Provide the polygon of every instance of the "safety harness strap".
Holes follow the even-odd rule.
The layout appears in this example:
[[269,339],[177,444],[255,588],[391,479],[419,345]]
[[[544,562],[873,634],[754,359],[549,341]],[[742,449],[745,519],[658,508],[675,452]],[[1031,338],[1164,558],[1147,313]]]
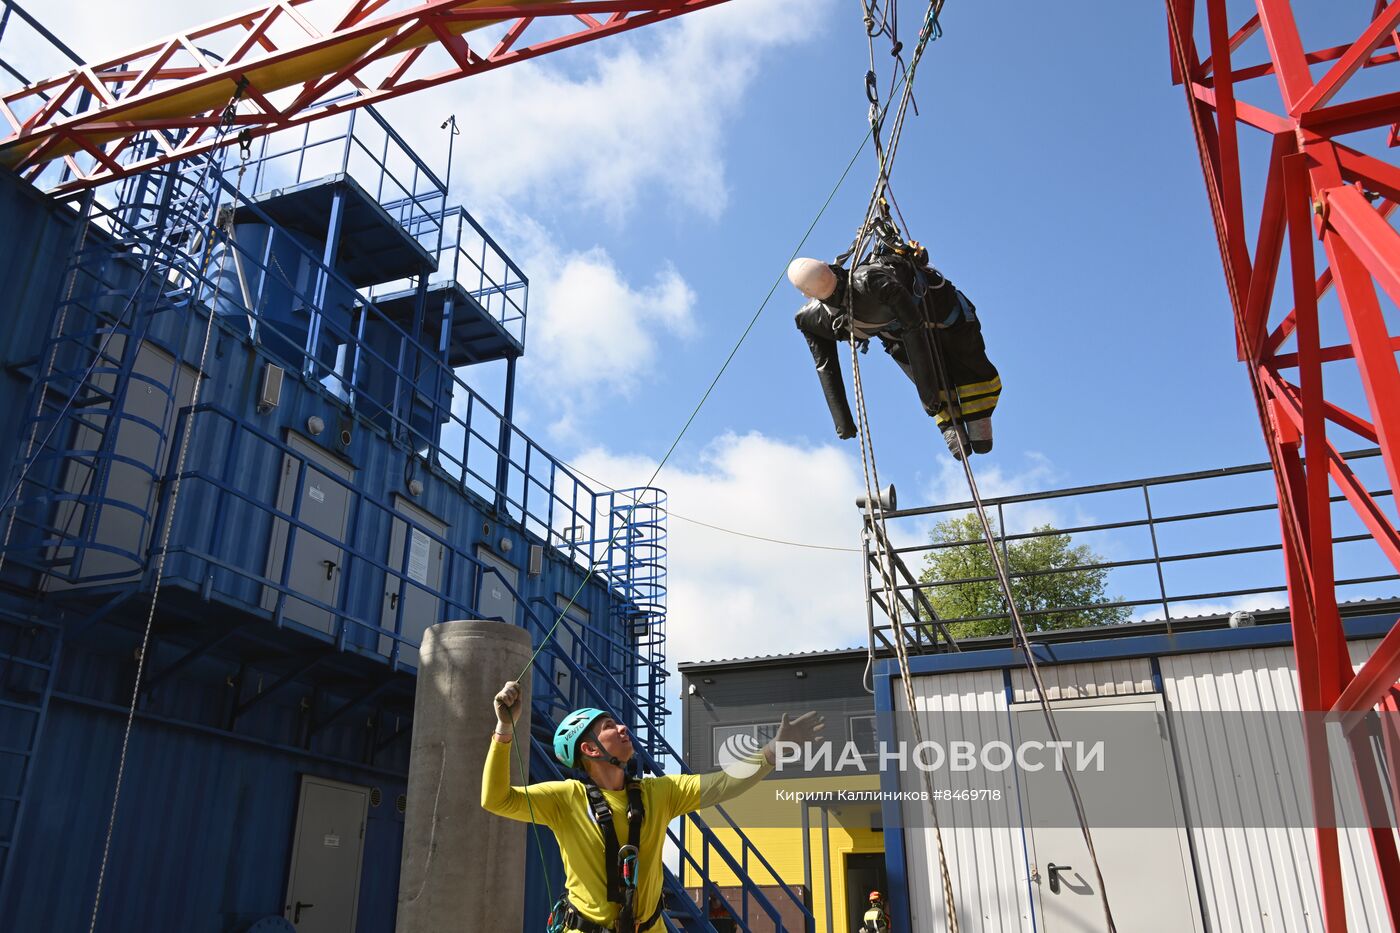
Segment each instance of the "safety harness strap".
[[[582,915],[565,897],[561,897],[551,912],[546,933],[566,933],[566,931],[577,931],[577,933],[617,933],[624,929],[619,925],[616,931],[593,921]],[[661,917],[663,905],[660,900],[651,915],[636,926],[637,933],[648,933]]]
[[[629,779],[626,785],[627,801],[628,840],[625,846],[619,845],[612,812],[601,790],[592,781],[584,781],[590,814],[599,827],[603,839],[609,901],[620,905],[617,929],[629,933],[635,928],[634,900],[637,880],[637,861],[645,812],[641,782]],[[655,913],[648,923],[655,921]]]

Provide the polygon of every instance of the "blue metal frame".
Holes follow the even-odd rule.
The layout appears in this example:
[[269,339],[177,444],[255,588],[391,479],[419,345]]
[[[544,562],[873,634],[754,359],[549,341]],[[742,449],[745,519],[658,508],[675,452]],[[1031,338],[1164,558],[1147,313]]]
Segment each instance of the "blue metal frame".
[[[660,489],[595,490],[511,423],[511,380],[500,412],[454,372],[448,360],[448,320],[434,339],[424,321],[425,296],[434,275],[460,289],[495,326],[523,349],[528,279],[464,208],[444,209],[447,188],[376,113],[349,113],[343,132],[278,149],[270,137],[244,169],[247,191],[221,173],[219,160],[174,166],[116,184],[94,199],[41,360],[27,428],[46,441],[29,461],[5,562],[26,570],[33,593],[45,576],[63,579],[70,598],[115,625],[75,624],[86,639],[145,622],[134,594],[153,587],[153,568],[164,561],[163,616],[208,612],[169,604],[194,597],[232,612],[226,628],[194,626],[151,644],[168,652],[141,686],[138,717],[229,738],[265,719],[291,685],[313,689],[311,712],[297,729],[299,752],[310,756],[313,739],[399,685],[418,639],[404,630],[407,597],[416,591],[435,601],[438,620],[480,617],[475,585],[496,569],[472,550],[474,535],[442,534],[396,507],[381,465],[405,460],[422,476],[424,495],[499,525],[514,542],[545,546],[554,577],[597,578],[586,591],[593,620],[579,630],[566,618],[576,652],[545,643],[534,662],[538,683],[553,686],[533,699],[538,722],[584,697],[634,724],[640,761],[653,774],[681,758],[665,739],[666,499]],[[338,262],[341,226],[363,188],[424,258],[407,289],[412,313],[389,314],[380,288],[358,288]],[[219,725],[171,718],[147,709],[177,679],[257,642],[278,646],[268,685],[248,697],[241,680]],[[742,895],[727,903],[737,918],[782,916],[747,873],[750,863],[779,876],[728,815],[718,811],[740,842],[732,854],[699,816],[689,816],[671,837],[711,889],[707,867],[716,858],[743,880]],[[381,466],[376,481],[328,475],[288,440],[308,409],[333,412],[370,440],[359,456]],[[330,194],[321,235],[288,230],[273,215],[287,183],[305,207],[319,152],[331,153],[339,177],[368,164],[368,182],[326,181]],[[339,580],[323,599],[293,588],[293,553],[311,540],[329,543],[344,557]],[[304,520],[301,501],[314,468],[318,484],[339,484],[348,504],[347,532],[339,539]],[[519,624],[541,642],[557,623],[556,607],[504,578]],[[283,413],[250,415],[250,377],[272,362],[287,370]],[[175,395],[180,373],[200,352],[205,326],[212,328],[208,391],[196,406]],[[115,464],[140,469],[155,491],[148,503],[123,502],[107,484]],[[410,574],[411,540],[421,537],[443,553],[442,577],[432,586]],[[117,449],[120,424],[141,424],[159,451],[149,463]],[[158,422],[124,413],[125,393],[142,388],[158,394],[166,415]],[[97,532],[107,508],[138,516],[139,534],[115,543]],[[351,683],[322,707],[318,681],[351,655],[358,659]],[[169,377],[141,375],[135,361],[143,346],[157,347],[173,360]],[[292,600],[327,614],[329,632],[300,623],[287,611]],[[122,558],[115,572],[84,573],[82,557],[102,550]],[[266,536],[281,522],[281,570],[268,576]],[[289,510],[279,508],[276,487],[283,462],[292,463]],[[105,701],[74,693],[60,698],[85,710],[121,711]],[[571,672],[578,696],[563,697],[551,676],[556,664]],[[401,552],[391,555],[383,545],[394,521],[408,529]],[[67,483],[64,471],[77,460],[90,466],[91,485]],[[167,523],[177,482],[182,492],[166,546],[155,532]],[[389,623],[374,583],[399,594]],[[266,231],[256,236],[222,233],[226,209],[234,225]],[[380,749],[407,733],[401,730],[365,740]],[[409,177],[390,171],[401,154],[412,161]],[[684,899],[680,878],[668,875],[667,892]],[[783,892],[812,921],[802,899],[784,884]],[[187,458],[177,471],[173,455],[188,440]],[[107,360],[96,347],[120,334]],[[77,450],[84,425],[96,440]],[[692,910],[693,927],[713,929]],[[698,851],[684,847],[691,826]]]

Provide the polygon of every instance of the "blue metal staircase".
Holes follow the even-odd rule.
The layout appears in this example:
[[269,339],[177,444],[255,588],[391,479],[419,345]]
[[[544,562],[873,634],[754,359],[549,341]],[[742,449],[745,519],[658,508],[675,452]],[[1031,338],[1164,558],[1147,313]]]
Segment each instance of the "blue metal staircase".
[[[0,607],[0,877],[7,880],[14,875],[4,871],[22,828],[35,759],[39,751],[61,649],[62,633],[60,628],[33,615]],[[0,902],[5,897],[5,890],[0,885]]]
[[[808,933],[815,928],[814,916],[799,893],[780,881],[780,902],[795,905],[804,925],[799,931],[784,925],[783,915],[767,894],[753,881],[747,866],[761,867],[771,878],[780,879],[778,872],[722,807],[716,807],[726,830],[734,833],[740,847],[737,858],[697,813],[681,817],[679,831],[668,829],[668,836],[681,853],[682,863],[699,874],[703,902],[714,894],[742,931],[751,930],[750,922],[763,918],[764,928],[793,933]],[[558,641],[551,637],[534,660],[534,684],[549,687],[533,696],[535,722],[552,722],[559,708],[571,700],[557,689],[553,674],[558,663],[569,667],[576,690],[575,702],[596,704],[631,722],[638,722],[650,712],[610,674],[600,677],[584,670],[568,653],[557,650]],[[667,901],[666,924],[671,933],[686,931],[716,932],[679,877],[667,867],[664,873],[663,897]],[[689,773],[679,752],[657,730],[654,739],[661,752],[654,755],[644,743],[634,743],[643,772],[655,775],[664,773],[659,761],[667,754]],[[567,777],[554,763],[547,736],[533,735],[533,763],[544,765],[543,780]],[[710,865],[716,862],[724,865],[740,882],[740,891],[735,899],[726,898],[710,877]],[[522,600],[528,627],[538,644],[556,623],[554,618],[542,618]],[[622,695],[627,708],[617,709],[610,698]],[[585,644],[586,660],[599,661]],[[689,851],[687,844],[698,840],[698,852]],[[562,627],[571,624],[565,619],[557,623]]]

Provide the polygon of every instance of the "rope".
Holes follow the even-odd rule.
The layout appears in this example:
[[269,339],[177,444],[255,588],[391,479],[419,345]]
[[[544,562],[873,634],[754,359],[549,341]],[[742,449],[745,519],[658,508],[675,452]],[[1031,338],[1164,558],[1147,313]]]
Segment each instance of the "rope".
[[[759,541],[798,548],[853,553],[861,552],[859,548],[816,544],[783,539],[741,531],[705,522],[698,519],[680,514],[668,508],[666,517],[680,520],[726,534]],[[561,461],[573,472],[601,488],[611,492],[623,491],[613,487],[584,471],[575,465],[566,461]]]
[[[137,668],[122,738],[111,807],[104,842],[89,929],[89,933],[95,933],[123,783],[128,750],[161,586],[170,537],[176,512],[190,440],[195,430],[192,417],[181,440],[165,523],[162,533],[148,614],[137,659]],[[199,364],[192,381],[190,404],[191,412],[198,404],[215,315],[212,305],[208,311]],[[196,297],[208,269],[219,221],[217,214],[217,197],[209,209],[214,210],[198,277],[193,284]],[[224,110],[216,140],[222,138],[232,126],[245,84],[241,84]],[[211,154],[194,192],[202,191],[206,178],[223,155],[221,150],[217,155]],[[238,172],[235,201],[241,197],[241,188],[246,168],[246,153]],[[224,219],[226,237],[232,242],[232,211]],[[219,275],[222,282],[230,247],[221,257]],[[216,170],[222,176],[222,167]]]
[[[996,546],[995,539],[970,462],[971,453],[965,450],[961,461],[974,505],[1013,624],[1015,638],[1026,660],[1052,740],[1058,743],[1062,741],[1055,715],[1050,705],[1046,689],[1014,597],[1008,572],[1002,555]],[[1073,770],[1067,768],[1064,772],[1082,835],[1091,860],[1099,888],[1108,933],[1117,933],[1100,862],[1093,841],[1083,800]],[[938,339],[932,339],[936,363],[940,371],[940,382],[949,385]]]
[[[877,562],[894,630],[894,648],[915,740],[920,745],[924,740],[909,665],[902,616],[894,597],[895,588],[893,559],[884,543],[888,541],[883,508],[877,513],[874,507],[879,481],[858,359],[858,341],[854,326],[848,326],[848,338],[853,372],[852,381],[866,492],[865,502],[867,537],[871,528],[879,527],[881,533],[877,537]],[[892,129],[888,154],[879,146],[879,132],[883,117],[873,90],[873,36],[871,54],[872,72],[867,75],[867,93],[871,101],[870,115],[871,135],[875,137],[878,162],[878,178],[860,230],[851,248],[838,261],[843,263],[850,257],[854,266],[875,226],[878,212],[884,205],[883,195],[890,187],[889,170],[898,146],[918,64],[927,45],[936,35],[929,23],[935,23],[943,0],[931,0],[916,48],[902,78],[903,90]],[[930,801],[930,812],[938,857],[946,924],[949,933],[959,933],[960,927],[954,888],[936,802],[937,796],[931,775],[927,770],[919,769]],[[852,317],[852,290],[848,285],[845,296],[845,309],[848,322]],[[873,636],[868,664],[873,663]],[[894,79],[891,94],[901,81]]]
[[[786,264],[783,271],[776,277],[765,296],[697,402],[644,486],[651,486],[674,452],[758,321],[785,276]],[[841,188],[872,134],[867,130],[840,175],[789,256],[788,263],[796,259],[808,239]],[[589,582],[598,572],[601,558],[590,563],[589,569],[535,649],[515,679],[521,682],[532,666]],[[545,860],[539,829],[529,797],[528,768],[521,762],[521,771],[526,783],[522,788],[530,809],[533,833],[543,868]],[[621,531],[621,526],[609,537],[604,554],[610,549]],[[513,744],[516,736],[514,722],[512,728]],[[435,831],[435,818],[429,835]]]
[[[890,194],[889,171],[897,152],[912,95],[914,73],[928,43],[942,34],[938,19],[943,0],[932,0],[904,82],[903,91],[890,133],[888,152],[881,150],[878,138],[880,123],[873,95],[870,120],[879,158],[879,175],[867,208],[866,218],[850,250],[842,258],[858,262],[881,214],[888,234],[885,194]],[[879,487],[860,376],[855,329],[851,327],[849,337],[862,452],[867,489],[867,521],[873,525],[878,521],[881,534],[876,538],[880,569],[895,630],[895,650],[916,740],[922,741],[903,633],[902,615],[891,597],[893,572],[888,567],[888,537],[883,510],[877,515],[873,509],[874,489]],[[970,461],[971,453],[965,449],[960,460],[1021,648],[1035,684],[1051,737],[1060,742],[1060,733],[1012,591],[1010,580],[984,508]],[[1116,933],[1101,866],[1094,846],[1082,797],[1072,772],[1066,771],[1066,777],[1082,834],[1095,871],[1109,933]],[[958,923],[949,871],[935,804],[931,808],[944,890],[945,907],[951,933],[957,933]],[[938,339],[930,338],[941,384],[951,386]],[[846,295],[848,320],[851,308],[850,288]],[[923,771],[925,782],[932,784],[927,772]],[[905,222],[894,203],[902,226]],[[867,78],[867,88],[873,87],[873,81]],[[955,415],[962,420],[961,409]]]

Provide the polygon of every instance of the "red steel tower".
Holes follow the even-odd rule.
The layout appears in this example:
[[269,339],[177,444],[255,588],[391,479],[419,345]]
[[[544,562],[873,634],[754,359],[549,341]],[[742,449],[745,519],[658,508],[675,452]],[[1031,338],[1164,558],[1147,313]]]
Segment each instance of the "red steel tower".
[[[1351,505],[1386,557],[1400,571],[1400,536],[1393,517],[1340,453],[1335,439],[1354,435],[1380,447],[1391,489],[1400,489],[1400,374],[1385,311],[1400,300],[1400,236],[1390,218],[1400,195],[1400,171],[1389,157],[1400,140],[1400,92],[1394,91],[1394,63],[1400,60],[1400,3],[1382,1],[1338,43],[1333,32],[1342,13],[1332,8],[1319,14],[1327,23],[1308,23],[1284,0],[1256,0],[1253,16],[1236,23],[1224,0],[1166,0],[1173,77],[1186,91],[1232,306],[1239,357],[1246,365],[1277,482],[1300,694],[1303,710],[1336,714],[1349,729],[1374,707],[1388,712],[1381,731],[1390,787],[1370,746],[1353,739],[1352,765],[1364,799],[1380,804],[1400,772],[1400,734],[1395,726],[1400,672],[1400,624],[1394,625],[1370,659],[1356,671],[1349,659],[1337,605],[1331,503],[1334,488]],[[1333,788],[1324,755],[1315,753],[1312,771],[1317,851],[1325,929],[1330,933],[1347,929],[1337,837],[1328,820]],[[1372,842],[1390,916],[1400,923],[1400,869],[1394,829],[1373,817]],[[1291,288],[1275,297],[1285,247]],[[1350,407],[1339,402],[1340,389],[1359,383],[1365,403],[1352,392]],[[1322,334],[1339,330],[1343,323],[1347,340],[1323,346]],[[1262,196],[1248,199],[1249,183],[1262,180]],[[1325,33],[1330,37],[1315,48],[1304,38]]]

